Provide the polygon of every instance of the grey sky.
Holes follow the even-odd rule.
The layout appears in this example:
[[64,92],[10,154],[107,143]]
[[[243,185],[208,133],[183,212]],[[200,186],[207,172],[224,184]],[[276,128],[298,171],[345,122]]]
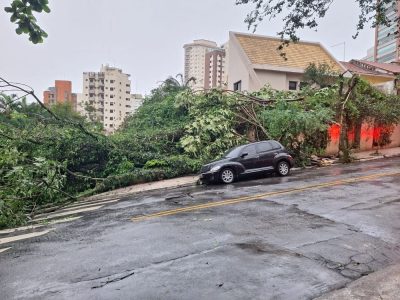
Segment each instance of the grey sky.
[[[214,40],[218,43],[227,42],[229,31],[249,32],[243,21],[250,6],[234,6],[235,0],[66,0],[50,0],[51,13],[38,18],[50,37],[42,45],[32,45],[25,36],[15,35],[15,26],[9,22],[9,16],[2,9],[12,0],[0,0],[0,74],[9,80],[23,82],[32,86],[39,95],[57,79],[72,80],[74,92],[82,92],[82,71],[98,71],[101,65],[107,63],[121,68],[132,76],[134,92],[147,93],[169,75],[175,75],[183,72],[183,44],[199,38]],[[367,49],[373,45],[374,34],[372,29],[364,30],[357,40],[352,40],[359,11],[354,1],[344,0],[336,0],[329,13],[321,23],[318,32],[305,31],[300,34],[302,39],[320,42],[339,59],[343,60],[343,47],[330,48],[330,46],[346,41],[347,45],[347,59],[364,57]],[[265,22],[256,33],[275,36],[281,25],[278,21]]]

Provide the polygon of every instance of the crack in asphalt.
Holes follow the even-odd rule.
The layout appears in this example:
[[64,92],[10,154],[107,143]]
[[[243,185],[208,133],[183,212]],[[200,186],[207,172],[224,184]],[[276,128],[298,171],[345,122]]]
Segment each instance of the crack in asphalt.
[[132,272],[129,273],[123,276],[119,277],[117,277],[111,280],[107,280],[107,281],[100,284],[101,285],[94,286],[90,289],[94,289],[101,288],[111,283],[113,283],[124,280],[125,279],[134,275],[136,273],[132,271]]
[[[169,259],[154,262],[148,265],[136,268],[131,270],[127,270],[123,272],[115,273],[107,275],[94,278],[86,279],[80,279],[71,283],[75,284],[78,283],[89,282],[103,279],[106,278],[109,280],[102,282],[98,285],[92,287],[92,289],[102,288],[106,285],[120,281],[130,277],[148,268],[177,261],[183,259],[207,253],[220,248],[227,245],[221,245],[208,249],[193,253],[191,253],[177,257]],[[109,278],[114,276],[118,276],[110,280]],[[122,277],[121,274],[125,274]]]

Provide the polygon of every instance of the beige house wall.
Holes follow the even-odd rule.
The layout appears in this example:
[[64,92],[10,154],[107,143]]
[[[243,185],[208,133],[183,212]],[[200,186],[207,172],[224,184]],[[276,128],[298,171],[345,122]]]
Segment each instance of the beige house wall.
[[241,81],[242,91],[249,91],[250,82],[250,78],[249,71],[244,61],[243,56],[235,43],[230,38],[229,45],[228,61],[229,63],[228,86],[228,89],[233,90],[234,83]]
[[393,133],[391,137],[392,142],[391,144],[387,146],[387,148],[400,147],[400,125],[397,125],[395,128]]
[[288,90],[289,86],[289,81],[295,81],[298,83],[298,87],[299,87],[302,80],[303,75],[299,73],[293,73],[276,71],[262,70],[255,70],[256,73],[262,86],[260,87],[263,87],[268,84],[269,85],[274,89],[281,90]]

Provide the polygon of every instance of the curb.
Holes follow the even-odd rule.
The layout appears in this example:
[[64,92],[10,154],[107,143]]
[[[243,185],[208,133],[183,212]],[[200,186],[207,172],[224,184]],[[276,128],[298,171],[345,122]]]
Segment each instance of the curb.
[[[130,195],[141,194],[146,192],[174,190],[175,189],[186,187],[190,187],[197,186],[198,184],[198,178],[196,181],[189,183],[182,184],[174,186],[159,188],[154,189],[150,190],[131,192],[124,193],[111,195],[107,196],[102,197],[122,198]],[[337,161],[329,165],[325,166],[321,166],[315,165],[303,167],[298,167],[292,168],[292,171],[297,172],[303,170],[313,169],[318,168],[325,168],[342,164],[343,165],[344,164]],[[389,155],[385,155],[381,156],[364,158],[356,159],[355,162],[364,162],[376,160],[381,159],[385,159],[397,157],[400,157],[400,152],[399,154]],[[96,197],[96,195],[92,196],[91,200],[101,200],[101,194]]]

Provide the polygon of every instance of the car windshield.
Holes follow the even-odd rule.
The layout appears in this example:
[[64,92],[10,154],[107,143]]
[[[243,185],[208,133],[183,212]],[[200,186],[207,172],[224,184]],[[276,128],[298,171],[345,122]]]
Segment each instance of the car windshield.
[[233,158],[238,157],[240,153],[243,148],[243,146],[238,146],[240,147],[236,147],[227,151],[223,156],[223,157],[228,158]]

